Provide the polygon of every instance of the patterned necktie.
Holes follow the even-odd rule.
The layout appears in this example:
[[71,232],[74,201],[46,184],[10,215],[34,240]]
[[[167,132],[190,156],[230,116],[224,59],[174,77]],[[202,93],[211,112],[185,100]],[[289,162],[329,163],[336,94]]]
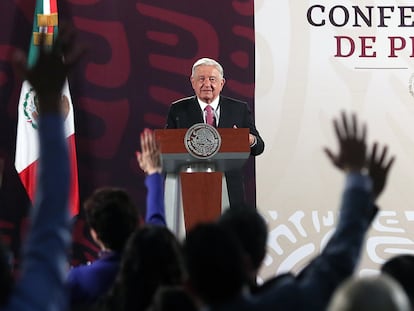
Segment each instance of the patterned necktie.
[[214,127],[215,127],[214,116],[214,109],[209,105],[208,104],[205,108],[206,114],[206,123]]

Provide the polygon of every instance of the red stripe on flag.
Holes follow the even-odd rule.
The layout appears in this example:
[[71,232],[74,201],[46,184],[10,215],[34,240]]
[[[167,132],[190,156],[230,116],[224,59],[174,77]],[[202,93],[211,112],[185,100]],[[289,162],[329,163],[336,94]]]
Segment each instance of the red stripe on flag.
[[55,0],[50,0],[50,10],[51,14],[56,13],[57,13],[57,1]]
[[31,201],[33,202],[35,196],[36,186],[36,177],[37,165],[37,161],[35,161],[19,173],[19,176],[22,182],[22,183],[25,188],[28,195]]
[[[57,12],[57,1],[55,0],[50,0],[50,14],[58,13]],[[52,33],[53,35],[54,31],[54,26],[49,26],[48,29],[48,33]]]
[[75,135],[68,136],[68,147],[70,163],[71,179],[71,184],[69,196],[69,207],[71,215],[74,216],[78,214],[80,205],[79,198],[79,191],[78,176],[77,161],[76,150],[75,139]]
[[[77,161],[75,141],[75,135],[72,135],[67,138],[68,142],[68,148],[70,163],[70,171],[71,177],[69,197],[69,208],[71,216],[76,216],[79,212],[80,203],[79,196],[78,174],[77,165]],[[20,172],[19,176],[26,190],[31,201],[33,202],[35,197],[36,187],[36,174],[38,163],[37,160]]]

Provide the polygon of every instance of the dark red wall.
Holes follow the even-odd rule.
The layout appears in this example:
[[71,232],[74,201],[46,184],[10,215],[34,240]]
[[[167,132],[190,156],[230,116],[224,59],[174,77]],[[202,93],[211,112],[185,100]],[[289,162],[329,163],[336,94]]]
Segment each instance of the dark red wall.
[[[79,31],[78,39],[88,44],[89,50],[69,79],[75,111],[75,121],[81,201],[98,186],[114,185],[126,188],[140,207],[145,211],[145,191],[142,174],[137,167],[134,151],[139,147],[139,133],[145,128],[163,128],[170,102],[181,97],[193,95],[189,80],[190,70],[194,61],[201,57],[213,57],[223,64],[227,81],[223,94],[250,102],[252,110],[254,103],[254,36],[253,1],[219,0],[205,1],[183,0],[178,1],[156,0],[137,1],[125,0],[59,0],[60,19],[70,19]],[[19,181],[13,166],[17,117],[17,106],[21,83],[14,75],[10,62],[11,51],[17,47],[27,50],[32,30],[34,0],[0,0],[0,155],[6,157],[6,173],[0,199],[0,232],[14,251],[20,248],[21,232],[25,230],[29,202]],[[75,244],[74,263],[94,258],[96,249],[87,239],[81,216],[75,228]],[[250,161],[248,169],[248,196],[250,203],[255,201],[253,161]]]

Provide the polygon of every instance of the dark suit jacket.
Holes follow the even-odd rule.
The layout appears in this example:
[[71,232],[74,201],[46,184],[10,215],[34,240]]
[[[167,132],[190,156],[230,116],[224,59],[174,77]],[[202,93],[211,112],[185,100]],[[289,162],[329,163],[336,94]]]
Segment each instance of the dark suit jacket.
[[[246,102],[222,96],[220,96],[219,102],[220,112],[218,128],[233,128],[235,124],[239,128],[250,128],[250,133],[257,137],[257,143],[251,149],[251,155],[260,155],[264,150],[264,143],[259,133],[256,128],[249,108]],[[172,104],[168,113],[166,129],[181,128],[188,128],[197,123],[204,123],[203,113],[198,103],[196,96],[180,99]],[[244,192],[244,185],[242,171],[234,171],[226,172],[226,179],[230,203],[233,206],[245,203]]]

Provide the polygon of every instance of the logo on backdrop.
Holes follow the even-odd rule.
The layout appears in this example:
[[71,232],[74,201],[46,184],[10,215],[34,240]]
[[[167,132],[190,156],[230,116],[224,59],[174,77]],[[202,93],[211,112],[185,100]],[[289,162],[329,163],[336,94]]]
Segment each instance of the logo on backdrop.
[[188,129],[185,135],[184,140],[184,144],[188,152],[194,157],[200,159],[208,159],[212,157],[217,153],[220,148],[221,144],[221,138],[219,133],[213,126],[203,123],[197,123]]
[[409,92],[414,98],[414,73],[412,73],[409,79],[409,83],[408,90],[409,88]]

